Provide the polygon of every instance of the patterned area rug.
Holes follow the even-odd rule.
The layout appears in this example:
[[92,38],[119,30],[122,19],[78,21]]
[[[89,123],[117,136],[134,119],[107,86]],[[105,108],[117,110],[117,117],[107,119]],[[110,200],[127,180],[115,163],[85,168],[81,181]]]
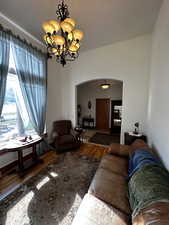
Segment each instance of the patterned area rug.
[[99,164],[99,159],[88,158],[87,156],[83,156],[75,152],[67,152],[69,153],[62,154],[56,161],[45,168],[39,174],[32,178],[25,184],[18,189],[4,200],[0,202],[0,225],[71,225],[72,221],[83,198],[88,189],[92,179]]
[[115,134],[113,135],[102,133],[96,132],[93,137],[90,138],[89,142],[103,145],[109,145],[113,143],[120,143],[120,135],[116,134],[118,135]]

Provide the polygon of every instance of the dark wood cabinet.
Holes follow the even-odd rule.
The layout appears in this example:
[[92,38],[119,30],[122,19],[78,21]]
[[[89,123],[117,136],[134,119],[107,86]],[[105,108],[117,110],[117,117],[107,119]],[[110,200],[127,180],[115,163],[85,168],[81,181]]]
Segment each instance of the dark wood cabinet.
[[125,132],[124,137],[124,138],[125,145],[130,145],[137,139],[141,139],[145,141],[147,144],[147,137],[144,135],[139,136],[133,135],[129,134],[131,133]]

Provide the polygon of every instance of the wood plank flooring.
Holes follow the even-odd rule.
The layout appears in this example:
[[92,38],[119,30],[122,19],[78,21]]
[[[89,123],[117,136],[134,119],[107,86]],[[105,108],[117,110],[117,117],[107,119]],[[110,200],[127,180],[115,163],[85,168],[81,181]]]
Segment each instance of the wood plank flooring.
[[79,150],[76,151],[83,155],[85,155],[89,157],[97,158],[101,158],[107,153],[108,149],[108,147],[95,144],[90,143],[86,143],[82,145]]
[[[1,200],[13,191],[19,186],[26,182],[26,181],[40,172],[40,170],[41,170],[54,161],[59,155],[52,151],[49,151],[41,157],[43,159],[43,163],[36,166],[30,169],[29,170],[26,175],[22,178],[20,178],[16,172],[14,172],[5,176],[0,179],[0,200]],[[81,145],[81,147],[77,150],[75,150],[76,152],[89,157],[97,158],[101,158],[107,153],[108,149],[108,147],[94,144],[85,143]]]

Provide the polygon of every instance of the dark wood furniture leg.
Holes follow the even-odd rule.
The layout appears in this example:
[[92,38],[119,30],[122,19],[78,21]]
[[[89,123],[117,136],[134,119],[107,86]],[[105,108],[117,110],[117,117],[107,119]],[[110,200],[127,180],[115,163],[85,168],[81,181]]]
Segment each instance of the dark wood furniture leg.
[[33,152],[32,156],[33,162],[34,163],[36,164],[37,163],[43,163],[43,161],[41,158],[40,160],[37,154],[36,148],[36,144],[35,143],[32,147],[32,154]]
[[24,172],[23,156],[23,154],[22,150],[17,151],[18,153],[18,166],[19,172],[22,176]]
[[36,144],[32,146],[32,150],[33,156],[32,154],[33,162],[35,162],[35,164],[38,160],[37,152],[36,151]]

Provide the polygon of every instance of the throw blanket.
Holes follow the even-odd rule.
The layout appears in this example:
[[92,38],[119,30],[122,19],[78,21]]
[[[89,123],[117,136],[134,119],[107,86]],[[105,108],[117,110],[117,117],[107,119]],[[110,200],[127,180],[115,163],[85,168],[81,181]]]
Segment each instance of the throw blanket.
[[134,217],[144,208],[154,203],[161,202],[169,202],[169,174],[167,170],[165,168],[158,165],[154,165],[152,164],[148,165],[146,164],[145,166],[138,170],[134,174],[130,179],[129,184],[128,182],[129,190],[129,197],[130,205],[133,211],[132,216],[133,217]]
[[133,153],[130,157],[129,164],[128,176],[129,178],[132,177],[132,176],[137,170],[142,168],[146,165],[148,164],[148,165],[152,164],[153,165],[158,165],[162,167],[163,167],[162,163],[161,162],[154,154],[154,153],[148,150],[144,149],[139,149],[134,152]]

